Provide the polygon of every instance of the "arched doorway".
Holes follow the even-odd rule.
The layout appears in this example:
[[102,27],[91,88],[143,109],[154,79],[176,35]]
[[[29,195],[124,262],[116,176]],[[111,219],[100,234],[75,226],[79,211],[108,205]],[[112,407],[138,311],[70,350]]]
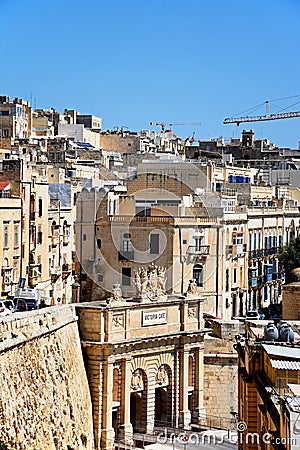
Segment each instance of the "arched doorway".
[[155,398],[155,427],[162,426],[172,425],[172,397],[171,374],[171,370],[167,365],[163,365],[159,367],[156,375]]
[[131,383],[130,406],[130,421],[133,428],[133,432],[139,432],[141,433],[146,432],[147,422],[147,377],[145,373],[142,369],[136,369],[132,374]]
[[112,423],[115,433],[116,439],[118,436],[120,420],[120,409],[121,387],[121,377],[119,368],[114,368],[113,371],[113,394],[112,415]]

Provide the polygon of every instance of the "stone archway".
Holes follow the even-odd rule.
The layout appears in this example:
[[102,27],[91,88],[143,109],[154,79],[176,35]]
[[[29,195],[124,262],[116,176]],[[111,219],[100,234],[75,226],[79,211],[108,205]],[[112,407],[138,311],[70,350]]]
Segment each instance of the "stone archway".
[[171,370],[167,365],[163,364],[159,368],[156,375],[155,388],[155,426],[163,426],[172,425],[172,395]]
[[130,405],[130,421],[132,425],[134,432],[146,432],[147,424],[147,377],[145,372],[141,369],[136,369],[132,374],[131,382]]

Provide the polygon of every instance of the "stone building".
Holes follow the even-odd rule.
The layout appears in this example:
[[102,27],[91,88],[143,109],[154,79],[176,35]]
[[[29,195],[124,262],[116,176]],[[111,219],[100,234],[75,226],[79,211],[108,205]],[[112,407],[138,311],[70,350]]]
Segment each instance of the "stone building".
[[1,265],[0,282],[1,296],[13,295],[15,292],[19,277],[21,261],[21,250],[22,246],[21,233],[21,212],[22,214],[21,198],[16,198],[11,196],[10,183],[6,182],[0,182],[0,220],[1,234],[0,257]]
[[157,427],[168,426],[190,428],[192,424],[199,424],[204,413],[203,402],[203,351],[205,330],[203,326],[202,309],[203,298],[200,297],[195,286],[191,286],[187,296],[166,295],[164,289],[165,280],[159,280],[161,268],[151,265],[142,269],[146,277],[140,288],[140,294],[133,299],[124,301],[119,283],[115,284],[112,297],[105,301],[80,304],[76,305],[84,352],[93,405],[95,443],[96,449],[112,449],[115,441],[132,443],[133,433],[153,434]]
[[9,96],[0,96],[0,149],[11,149],[15,139],[22,138],[28,138],[31,136],[32,124],[32,110],[29,102],[18,98],[11,100]]
[[269,322],[265,321],[254,322],[246,321],[245,335],[239,336],[236,346],[238,353],[239,364],[238,373],[239,423],[242,424],[239,429],[239,449],[259,449],[264,448],[268,450],[274,448],[285,450],[299,450],[299,393],[300,369],[299,322],[288,322],[294,331],[294,343],[281,341],[268,337],[263,327]]

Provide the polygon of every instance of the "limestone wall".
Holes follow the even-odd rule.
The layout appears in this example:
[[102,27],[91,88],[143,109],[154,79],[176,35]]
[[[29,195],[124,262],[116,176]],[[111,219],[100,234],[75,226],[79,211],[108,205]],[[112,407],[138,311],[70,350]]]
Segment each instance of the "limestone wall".
[[8,444],[15,450],[90,450],[94,449],[93,438],[91,399],[83,361],[77,325],[77,321],[74,309],[71,305],[54,307],[28,313],[18,313],[7,318],[1,317],[0,326],[0,361],[1,367],[0,428],[0,440]]
[[242,324],[237,321],[214,321],[212,325],[212,335],[206,337],[204,344],[204,406],[206,410],[207,426],[214,426],[227,429],[227,428],[234,428],[235,414],[238,410],[238,356],[233,346],[235,342],[235,335],[240,334],[242,330],[241,328]]
[[282,316],[283,320],[299,320],[300,316],[300,282],[294,282],[283,286],[282,295]]

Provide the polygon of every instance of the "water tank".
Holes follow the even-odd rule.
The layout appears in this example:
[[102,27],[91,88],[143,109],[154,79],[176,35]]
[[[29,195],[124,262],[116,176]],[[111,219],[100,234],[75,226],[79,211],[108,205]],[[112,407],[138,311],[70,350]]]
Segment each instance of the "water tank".
[[279,334],[278,330],[274,323],[270,322],[264,328],[264,341],[273,341],[273,342],[278,340]]
[[291,328],[287,322],[283,322],[278,326],[279,336],[279,340],[285,342],[294,342],[294,334]]

